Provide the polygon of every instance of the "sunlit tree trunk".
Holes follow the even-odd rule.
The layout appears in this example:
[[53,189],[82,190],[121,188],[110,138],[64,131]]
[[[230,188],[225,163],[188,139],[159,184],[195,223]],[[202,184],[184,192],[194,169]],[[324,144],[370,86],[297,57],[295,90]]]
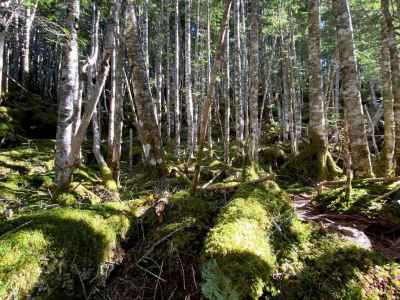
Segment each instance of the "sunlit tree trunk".
[[165,174],[163,153],[161,147],[161,136],[156,121],[153,106],[151,93],[146,70],[145,58],[140,44],[139,29],[136,14],[134,8],[134,1],[130,0],[127,7],[128,12],[128,16],[126,32],[126,45],[129,63],[132,67],[133,84],[135,89],[135,100],[137,108],[138,128],[141,133],[139,135],[144,151],[144,156],[146,163],[161,174]]
[[72,123],[75,98],[78,92],[79,88],[76,78],[79,73],[78,42],[78,25],[80,10],[80,5],[79,0],[69,0],[67,7],[66,19],[65,21],[69,34],[65,36],[65,41],[63,55],[63,60],[61,72],[61,78],[59,88],[57,133],[56,138],[55,171],[55,182],[58,189],[63,190],[69,187],[72,171],[72,167],[69,163],[69,159],[71,152],[71,146],[73,134],[73,125]]
[[309,35],[308,39],[309,57],[308,64],[310,69],[309,86],[309,112],[310,120],[309,125],[310,147],[311,154],[316,156],[318,167],[318,173],[317,178],[321,180],[326,179],[327,173],[327,146],[326,125],[324,104],[322,84],[321,67],[321,60],[320,56],[321,51],[320,30],[320,0],[309,0]]
[[349,131],[350,150],[354,175],[356,178],[369,177],[373,176],[372,166],[370,156],[364,120],[364,115],[362,107],[361,96],[359,88],[357,64],[355,54],[355,47],[353,35],[353,29],[349,6],[347,0],[334,0],[334,8],[336,16],[336,21],[341,70],[342,76],[342,91],[344,103],[344,108],[348,119]]

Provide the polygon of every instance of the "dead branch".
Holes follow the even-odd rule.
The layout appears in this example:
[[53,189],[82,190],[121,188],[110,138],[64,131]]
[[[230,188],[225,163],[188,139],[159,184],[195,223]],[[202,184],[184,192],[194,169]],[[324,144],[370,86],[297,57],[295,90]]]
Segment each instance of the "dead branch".
[[255,184],[263,182],[268,180],[272,180],[275,179],[275,175],[269,175],[255,180],[247,181],[236,181],[238,182],[233,181],[227,182],[217,183],[204,188],[199,188],[200,191],[214,191],[232,189],[236,188],[241,185],[244,184]]

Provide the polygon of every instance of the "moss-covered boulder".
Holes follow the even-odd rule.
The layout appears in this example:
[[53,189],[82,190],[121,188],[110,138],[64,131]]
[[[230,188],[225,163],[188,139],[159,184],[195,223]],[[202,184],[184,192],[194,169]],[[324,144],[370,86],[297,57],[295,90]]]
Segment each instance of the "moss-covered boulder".
[[210,231],[204,245],[204,262],[202,266],[202,293],[209,299],[258,299],[263,293],[270,280],[271,275],[275,267],[276,259],[269,235],[282,214],[290,210],[285,192],[284,194],[274,182],[270,181],[263,184],[245,184],[240,187],[229,204],[223,208],[218,216],[214,227]]
[[118,243],[126,237],[133,218],[127,205],[118,205],[108,204],[84,209],[54,209],[21,217],[0,224],[0,299],[25,299],[31,296],[38,296],[45,299],[57,299],[61,295],[70,299],[86,298],[91,286],[102,281],[107,277],[113,262],[118,261]]

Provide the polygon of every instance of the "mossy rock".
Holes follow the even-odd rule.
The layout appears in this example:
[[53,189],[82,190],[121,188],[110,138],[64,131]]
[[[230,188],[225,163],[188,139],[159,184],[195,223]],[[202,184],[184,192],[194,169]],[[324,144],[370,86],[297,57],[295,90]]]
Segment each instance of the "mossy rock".
[[[123,213],[118,209],[104,207],[100,209],[94,207],[90,210],[66,209],[55,209],[22,217],[3,223],[0,229],[0,299],[6,299],[15,298],[20,299],[35,295],[54,300],[55,290],[62,290],[62,295],[71,297],[79,295],[83,297],[80,280],[89,288],[93,279],[97,280],[107,274],[102,274],[109,261],[114,260],[116,245],[125,238],[133,218]],[[66,278],[70,279],[70,284],[66,284]]]
[[244,184],[238,190],[229,204],[219,213],[214,227],[210,231],[204,245],[204,262],[202,268],[202,293],[209,299],[258,299],[263,293],[270,280],[270,276],[275,268],[276,257],[267,234],[274,225],[275,218],[289,209],[286,194],[272,181],[263,184],[251,185]]

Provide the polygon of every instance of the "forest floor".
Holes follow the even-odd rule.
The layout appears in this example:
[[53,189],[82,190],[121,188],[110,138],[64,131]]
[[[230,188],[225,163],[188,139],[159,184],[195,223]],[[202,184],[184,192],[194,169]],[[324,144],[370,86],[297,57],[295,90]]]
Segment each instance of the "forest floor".
[[[169,164],[171,176],[161,181],[148,176],[139,165],[130,176],[124,161],[120,201],[112,201],[110,193],[104,188],[95,164],[80,168],[74,174],[74,202],[67,207],[54,202],[51,188],[53,177],[54,140],[32,140],[20,146],[0,151],[0,299],[23,298],[29,296],[50,299],[240,299],[261,297],[265,299],[400,299],[399,243],[400,239],[399,216],[395,193],[388,199],[376,201],[376,196],[384,194],[398,183],[355,186],[352,204],[340,202],[341,188],[330,188],[319,195],[315,189],[298,184],[295,190],[287,183],[281,181],[282,191],[271,181],[237,185],[244,177],[244,170],[240,167],[226,169],[217,154],[211,154],[202,171],[202,189],[195,195],[191,194],[186,183],[191,169],[173,161]],[[267,179],[266,173],[251,175]]]

